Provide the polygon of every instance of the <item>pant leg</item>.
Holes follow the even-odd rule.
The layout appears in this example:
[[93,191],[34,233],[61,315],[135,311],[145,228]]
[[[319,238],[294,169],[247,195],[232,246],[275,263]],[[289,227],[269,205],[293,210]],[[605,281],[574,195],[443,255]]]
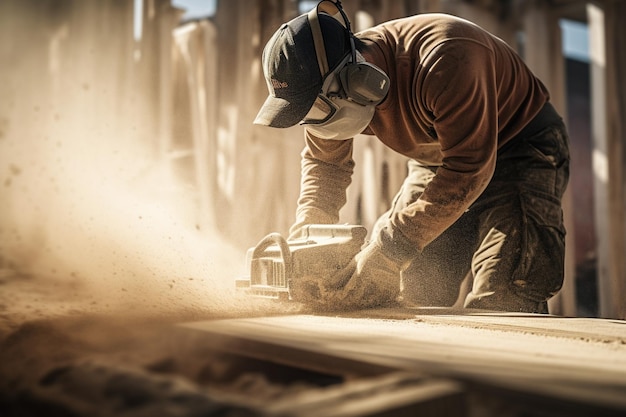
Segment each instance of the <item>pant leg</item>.
[[569,176],[569,153],[565,126],[561,123],[549,126],[531,137],[521,138],[499,155],[495,175],[487,189],[469,210],[477,214],[479,221],[479,245],[472,260],[473,286],[465,301],[465,307],[471,308],[538,313],[547,313],[547,300],[560,290],[564,279],[565,232],[562,213],[561,201]]
[[[460,284],[469,270],[473,252],[476,242],[475,238],[477,233],[475,223],[468,217],[464,216],[440,236],[428,245],[421,253],[417,255],[402,275],[402,296],[405,301],[424,306],[452,306],[458,298]],[[405,207],[418,199],[435,174],[437,168],[421,166],[413,160],[408,163],[409,172],[399,192],[394,199],[391,209],[381,217],[374,227],[372,235],[376,236],[379,228],[392,213]]]

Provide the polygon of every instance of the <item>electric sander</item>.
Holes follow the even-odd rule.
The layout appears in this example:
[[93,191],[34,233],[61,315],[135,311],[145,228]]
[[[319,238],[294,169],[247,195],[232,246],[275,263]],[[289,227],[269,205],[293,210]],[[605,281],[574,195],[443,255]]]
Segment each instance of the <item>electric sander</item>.
[[347,266],[364,245],[367,232],[365,227],[357,225],[337,225],[313,224],[304,226],[298,238],[287,240],[278,233],[272,233],[264,237],[257,245],[246,252],[246,267],[249,275],[236,279],[236,288],[253,296],[283,300],[301,301],[310,297],[305,283],[329,280],[339,271]]

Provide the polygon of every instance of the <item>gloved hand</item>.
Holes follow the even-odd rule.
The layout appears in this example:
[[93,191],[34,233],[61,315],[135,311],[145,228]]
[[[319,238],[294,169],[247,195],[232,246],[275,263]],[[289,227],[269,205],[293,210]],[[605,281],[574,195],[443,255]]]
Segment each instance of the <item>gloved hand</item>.
[[362,309],[386,305],[395,301],[400,291],[400,277],[402,266],[382,252],[377,242],[371,242],[364,249],[360,251],[350,263],[327,281],[321,283],[318,300],[312,306],[317,309],[332,310]]

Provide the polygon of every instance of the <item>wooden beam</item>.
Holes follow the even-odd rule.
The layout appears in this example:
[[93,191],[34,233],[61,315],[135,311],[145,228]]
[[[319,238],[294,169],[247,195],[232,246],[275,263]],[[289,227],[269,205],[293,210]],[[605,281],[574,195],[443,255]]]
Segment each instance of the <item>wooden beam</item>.
[[[187,338],[192,338],[195,346],[201,346],[204,339],[207,346],[264,361],[270,374],[274,363],[323,374],[343,376],[345,381],[358,381],[362,378],[385,378],[399,372],[414,375],[425,382],[445,381],[458,382],[469,397],[480,401],[467,404],[467,415],[477,415],[475,407],[482,407],[483,415],[501,415],[495,410],[489,410],[495,400],[522,415],[563,416],[622,415],[626,408],[626,363],[624,359],[623,324],[611,320],[558,318],[542,315],[477,312],[464,315],[451,315],[443,309],[380,309],[327,317],[306,315],[185,323],[179,325],[170,332],[183,347]],[[448,385],[444,392],[451,400],[455,399],[453,386]],[[306,405],[293,401],[290,410]]]
[[626,45],[624,38],[626,34],[622,19],[626,18],[626,9],[622,2],[607,1],[588,4],[588,15],[590,32],[592,103],[592,139],[594,148],[592,162],[595,175],[596,228],[598,235],[598,276],[600,311],[601,317],[626,318],[626,228],[625,224],[626,196],[625,186],[626,180],[626,130],[625,126],[626,106],[624,99],[626,92],[623,75],[626,71],[626,60],[623,52]]

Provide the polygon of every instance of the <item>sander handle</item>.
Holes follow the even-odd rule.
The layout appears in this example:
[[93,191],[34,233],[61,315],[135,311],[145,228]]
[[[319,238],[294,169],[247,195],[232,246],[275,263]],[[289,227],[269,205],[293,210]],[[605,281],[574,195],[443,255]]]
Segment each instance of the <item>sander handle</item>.
[[256,246],[252,254],[252,259],[257,259],[261,257],[267,248],[273,245],[277,245],[279,248],[281,256],[283,260],[285,271],[285,277],[291,277],[292,259],[291,252],[288,244],[284,237],[277,233],[270,233],[262,239]]

